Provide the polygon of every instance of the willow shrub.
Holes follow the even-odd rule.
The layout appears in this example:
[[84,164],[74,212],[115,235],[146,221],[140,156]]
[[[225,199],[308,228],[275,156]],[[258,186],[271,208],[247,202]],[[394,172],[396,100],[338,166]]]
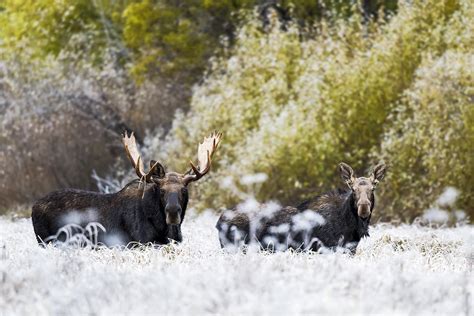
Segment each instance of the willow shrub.
[[386,185],[382,187],[383,204],[387,217],[413,219],[418,210],[433,206],[446,187],[456,187],[460,192],[460,196],[451,210],[462,209],[473,219],[474,215],[474,57],[473,53],[474,35],[474,7],[465,3],[452,19],[451,23],[452,27],[444,33],[447,51],[440,56],[428,55],[417,71],[415,80],[411,88],[404,92],[402,100],[392,115],[393,124],[386,131],[382,144],[381,156],[392,164]]
[[[318,25],[319,35],[308,40],[292,27],[285,33],[276,27],[268,33],[262,33],[253,21],[245,25],[237,35],[237,42],[229,58],[216,60],[207,78],[193,93],[190,113],[176,116],[172,130],[163,143],[156,139],[150,143],[150,153],[161,155],[176,168],[186,169],[185,160],[196,156],[196,141],[215,128],[224,131],[224,139],[210,180],[199,186],[197,195],[202,207],[230,206],[241,198],[239,191],[246,188],[242,176],[261,172],[267,174],[268,180],[258,186],[257,197],[262,200],[277,199],[285,203],[299,200],[310,194],[331,188],[339,184],[336,167],[338,162],[345,161],[353,165],[358,173],[364,172],[381,157],[392,160],[391,155],[381,155],[382,141],[394,123],[391,118],[406,97],[406,93],[416,85],[417,71],[427,54],[441,58],[453,40],[445,35],[463,23],[456,23],[464,0],[432,1],[401,3],[397,14],[386,25],[364,25],[355,14],[348,20],[327,24],[322,22]],[[403,219],[409,219],[423,210],[410,208],[408,216],[403,211],[396,214]],[[387,208],[377,210],[380,216],[394,213],[393,204],[384,202]],[[423,174],[416,172],[411,175],[415,181],[422,181]],[[408,201],[416,198],[415,192],[403,196]],[[390,194],[382,194],[382,200],[393,198]]]

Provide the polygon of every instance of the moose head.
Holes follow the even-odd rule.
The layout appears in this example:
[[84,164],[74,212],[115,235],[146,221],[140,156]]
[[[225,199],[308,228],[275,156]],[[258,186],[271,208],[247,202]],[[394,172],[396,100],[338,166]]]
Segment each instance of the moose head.
[[[153,200],[159,209],[164,211],[167,225],[180,225],[183,220],[188,201],[188,196],[187,187],[190,183],[198,180],[208,173],[210,169],[212,157],[219,145],[222,135],[220,132],[214,132],[201,143],[198,145],[198,164],[196,167],[190,160],[190,168],[185,174],[174,172],[167,172],[161,163],[153,160],[150,161],[150,169],[145,172],[140,153],[139,153],[133,133],[129,136],[126,132],[123,138],[123,143],[127,154],[131,162],[140,181],[139,186],[139,193],[143,198],[146,192],[150,192],[155,195]],[[153,186],[157,190],[146,190],[147,185]]]
[[374,204],[374,191],[378,183],[384,178],[386,170],[386,165],[382,163],[377,164],[369,177],[356,177],[354,171],[348,164],[341,162],[339,166],[341,177],[351,190],[354,198],[354,201],[358,216],[364,219],[370,217]]

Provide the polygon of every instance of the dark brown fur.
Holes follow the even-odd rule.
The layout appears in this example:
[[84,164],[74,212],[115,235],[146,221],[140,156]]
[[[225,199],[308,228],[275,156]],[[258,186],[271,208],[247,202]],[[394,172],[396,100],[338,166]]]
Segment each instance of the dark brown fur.
[[[125,245],[132,242],[166,244],[170,239],[180,242],[182,239],[180,226],[184,218],[188,200],[187,188],[179,183],[180,177],[170,172],[164,180],[148,185],[142,198],[138,180],[133,181],[124,187],[120,192],[108,194],[71,189],[56,191],[49,194],[36,202],[32,209],[32,218],[35,234],[39,243],[56,234],[60,228],[67,224],[77,224],[83,227],[91,222],[98,222],[105,228],[106,232],[99,232],[98,241],[108,245],[120,244]],[[166,208],[169,203],[170,193],[174,194],[172,220],[174,224],[168,224]],[[173,187],[172,191],[167,187]],[[66,236],[58,236],[62,239]]]
[[252,243],[258,243],[262,249],[278,250],[295,249],[316,251],[320,249],[334,249],[342,247],[354,252],[361,238],[368,236],[368,228],[372,212],[375,205],[374,188],[378,181],[383,178],[385,171],[385,165],[379,165],[374,168],[374,174],[369,178],[355,178],[352,170],[349,166],[341,164],[341,174],[351,190],[336,190],[313,198],[302,203],[295,207],[289,206],[280,208],[269,214],[262,214],[263,206],[251,212],[240,207],[222,214],[218,221],[216,226],[219,231],[219,238],[222,247],[232,246],[238,247]]
[[[148,172],[144,172],[144,166],[133,134],[124,133],[122,140],[126,153],[140,181],[136,180],[131,182],[120,191],[112,194],[107,194],[71,189],[56,191],[49,194],[36,202],[32,209],[32,219],[36,238],[40,244],[49,241],[64,240],[67,236],[64,226],[74,233],[78,231],[83,233],[93,243],[99,242],[108,245],[126,245],[132,242],[164,244],[168,243],[170,239],[178,242],[182,241],[181,227],[185,214],[188,202],[188,192],[187,188],[189,184],[200,179],[209,172],[211,165],[211,158],[219,145],[222,135],[218,132],[213,132],[198,145],[198,167],[190,162],[191,169],[184,174],[173,172],[166,172],[164,167],[157,161],[151,160]],[[94,228],[98,228],[97,232],[88,232]]]

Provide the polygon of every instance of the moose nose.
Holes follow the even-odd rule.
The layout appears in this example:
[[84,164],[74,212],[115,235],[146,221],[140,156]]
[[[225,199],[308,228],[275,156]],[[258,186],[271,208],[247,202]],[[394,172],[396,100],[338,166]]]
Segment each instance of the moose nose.
[[358,213],[359,217],[366,218],[370,215],[370,211],[371,205],[370,201],[365,201],[367,202],[360,202],[357,204],[358,208]]
[[169,205],[169,204],[165,206],[166,219],[166,223],[169,225],[176,225],[180,224],[181,220],[180,215],[182,210],[180,205],[176,204]]
[[372,203],[368,200],[366,201],[359,201],[357,204],[358,207],[364,206],[364,207],[366,206],[370,208],[371,204]]

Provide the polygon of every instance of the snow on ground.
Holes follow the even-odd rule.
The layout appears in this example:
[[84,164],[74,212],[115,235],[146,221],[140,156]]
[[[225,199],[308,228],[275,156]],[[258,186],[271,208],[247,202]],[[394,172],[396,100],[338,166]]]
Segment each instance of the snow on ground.
[[107,315],[122,314],[142,315],[147,314],[195,315],[210,313],[228,314],[277,315],[314,314],[341,315],[349,314],[474,315],[473,292],[474,282],[472,274],[474,236],[472,225],[449,229],[431,229],[414,226],[395,227],[380,225],[371,228],[371,237],[362,241],[355,256],[344,254],[319,254],[289,252],[272,254],[258,252],[232,254],[223,252],[219,247],[217,232],[214,227],[217,217],[209,213],[186,219],[183,227],[184,243],[156,249],[148,247],[132,250],[106,249],[75,249],[41,248],[37,246],[29,218],[13,221],[0,217],[0,315],[87,314]]

